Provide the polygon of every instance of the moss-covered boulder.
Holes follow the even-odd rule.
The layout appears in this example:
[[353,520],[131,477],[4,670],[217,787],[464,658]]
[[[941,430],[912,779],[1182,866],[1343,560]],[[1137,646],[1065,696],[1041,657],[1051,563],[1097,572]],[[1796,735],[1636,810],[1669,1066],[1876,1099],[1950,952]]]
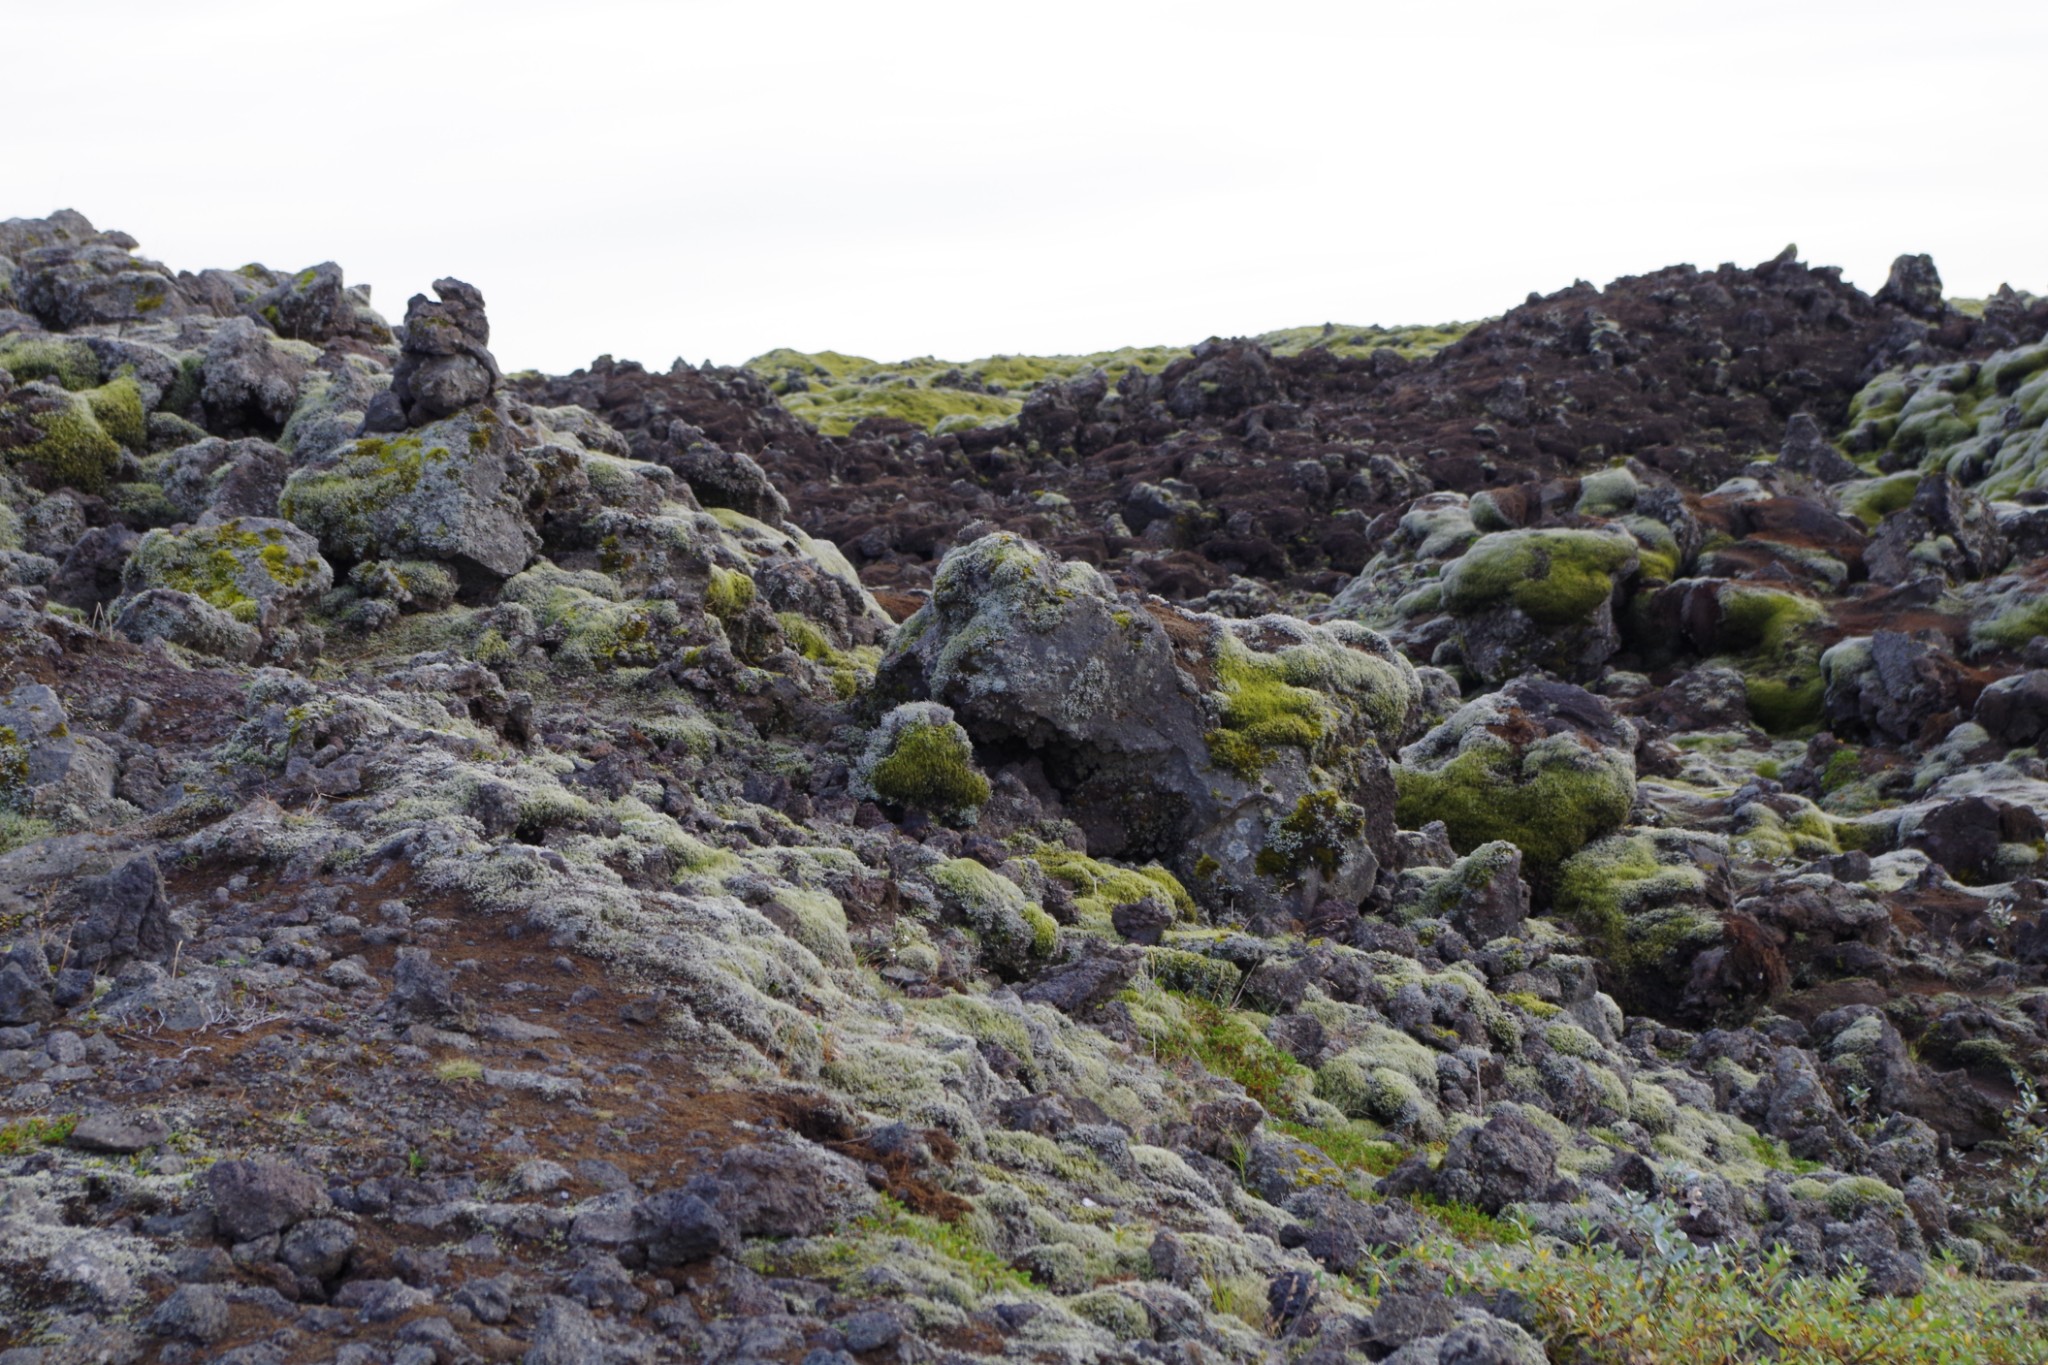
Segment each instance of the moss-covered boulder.
[[890,710],[876,728],[854,773],[854,791],[902,809],[923,811],[949,824],[972,825],[991,794],[990,784],[975,764],[971,741],[965,729],[955,722],[951,710],[937,703],[909,703]]
[[118,635],[141,645],[160,640],[200,653],[245,663],[255,657],[263,645],[258,628],[192,594],[169,588],[149,588],[121,599],[114,627]]
[[488,582],[503,581],[525,568],[541,545],[528,509],[581,467],[570,454],[548,461],[527,457],[520,440],[538,441],[534,434],[515,431],[507,415],[482,405],[412,431],[390,436],[369,436],[350,442],[333,457],[292,473],[280,499],[280,514],[315,535],[328,557],[348,565],[366,558],[427,559],[448,561],[464,576]]
[[289,624],[333,586],[333,573],[311,536],[288,522],[259,518],[233,518],[186,528],[153,530],[144,536],[123,570],[123,591],[134,594],[152,588],[167,588],[192,595],[244,623],[272,628]]
[[930,602],[904,625],[881,669],[883,687],[945,704],[981,750],[1026,751],[1036,757],[1096,856],[1162,860],[1205,905],[1242,914],[1303,914],[1329,895],[1351,903],[1370,891],[1379,861],[1391,851],[1393,790],[1384,750],[1399,741],[1419,707],[1422,692],[1414,671],[1378,634],[1349,622],[1320,626],[1274,615],[1247,622],[1198,615],[1119,594],[1100,573],[1084,564],[1062,563],[1029,541],[1001,532],[956,549],[941,562]]
[[[674,601],[662,599],[628,599],[614,580],[601,572],[563,569],[543,560],[505,582],[499,601],[528,608],[535,622],[535,639],[560,666],[579,672],[655,663],[677,636],[682,626],[682,615]],[[423,566],[412,569],[413,578],[423,578]],[[402,568],[393,565],[392,572],[404,577]]]
[[1747,913],[1730,913],[1733,891],[1727,842],[1722,836],[1681,829],[1633,828],[1598,840],[1566,861],[1555,877],[1554,909],[1584,933],[1601,961],[1603,984],[1632,1011],[1693,1024],[1740,1022],[1787,990],[1790,975],[1777,940]]
[[1520,848],[1533,878],[1542,882],[1571,854],[1625,822],[1635,794],[1634,730],[1600,698],[1570,684],[1525,678],[1466,704],[1417,742],[1399,751],[1397,816],[1403,828],[1419,828],[1433,820],[1443,820],[1454,848],[1466,853],[1492,840],[1506,840]]
[[1016,975],[1033,961],[1047,959],[1058,945],[1058,927],[1049,914],[1007,878],[971,859],[959,857],[940,864],[930,873],[945,912],[974,932],[982,965],[1005,975]]
[[1539,667],[1575,681],[1592,678],[1621,645],[1614,612],[1616,597],[1640,564],[1637,540],[1618,528],[1597,529],[1534,529],[1503,531],[1482,536],[1442,572],[1440,605],[1458,621],[1460,646],[1467,666],[1485,680],[1495,683]]
[[125,450],[140,452],[148,441],[141,390],[132,377],[125,376],[72,393],[55,382],[34,381],[0,394],[0,458],[34,483],[49,488],[68,486],[84,492],[103,492],[114,480]]

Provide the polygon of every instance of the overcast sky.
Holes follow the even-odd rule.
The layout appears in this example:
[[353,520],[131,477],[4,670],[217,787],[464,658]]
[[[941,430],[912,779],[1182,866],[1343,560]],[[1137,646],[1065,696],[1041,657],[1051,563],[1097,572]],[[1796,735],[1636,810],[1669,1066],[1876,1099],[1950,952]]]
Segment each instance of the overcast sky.
[[1952,294],[2048,287],[2048,185],[2037,159],[2048,4],[1649,2],[1257,3],[1013,3],[352,0],[344,4],[1,0],[12,135],[0,164],[0,218],[74,207],[176,268],[338,261],[395,321],[408,295],[451,273],[483,289],[504,367],[568,370],[604,351],[663,367],[675,356],[732,363],[779,345],[899,357],[1092,350],[1319,323],[1426,322],[1494,315],[1528,294],[1686,261],[1757,263],[1790,242],[1872,289],[1900,251],[1931,251]]

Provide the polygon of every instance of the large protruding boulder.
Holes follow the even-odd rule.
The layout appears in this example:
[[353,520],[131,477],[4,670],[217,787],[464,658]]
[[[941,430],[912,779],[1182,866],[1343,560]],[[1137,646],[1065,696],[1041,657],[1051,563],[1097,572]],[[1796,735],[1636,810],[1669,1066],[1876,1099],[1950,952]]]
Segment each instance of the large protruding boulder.
[[418,294],[410,298],[401,341],[402,351],[388,391],[374,400],[365,420],[368,431],[393,432],[422,427],[489,399],[503,378],[489,347],[489,326],[481,293],[472,285],[448,277],[433,282],[440,303]]
[[333,458],[295,471],[287,482],[279,504],[282,516],[314,535],[328,558],[348,566],[362,560],[441,560],[463,574],[500,582],[527,567],[541,543],[529,516],[527,502],[546,489],[555,468],[524,456],[508,419],[494,408],[478,406],[398,435],[367,435],[344,446]]
[[1016,535],[999,532],[950,552],[939,568],[930,602],[906,623],[881,671],[887,684],[946,704],[987,757],[1035,755],[1097,856],[1164,860],[1211,910],[1300,915],[1327,897],[1354,905],[1371,891],[1381,859],[1391,852],[1393,789],[1385,754],[1409,726],[1422,692],[1413,669],[1376,633],[1346,621],[1322,627],[1275,615],[1244,622],[1196,615],[1119,594],[1099,572],[1081,563],[1063,563]]

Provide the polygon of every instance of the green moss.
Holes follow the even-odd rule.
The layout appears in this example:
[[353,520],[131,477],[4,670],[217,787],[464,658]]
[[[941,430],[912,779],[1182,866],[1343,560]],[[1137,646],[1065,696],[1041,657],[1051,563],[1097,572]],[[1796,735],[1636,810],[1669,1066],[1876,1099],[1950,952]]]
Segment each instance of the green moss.
[[852,698],[866,685],[872,682],[878,653],[858,648],[849,652],[836,649],[820,627],[799,613],[783,611],[776,616],[786,638],[802,657],[825,667],[836,695],[843,700]]
[[[99,390],[72,394],[55,406],[29,416],[28,423],[38,434],[35,440],[8,453],[11,461],[37,469],[51,485],[74,487],[82,492],[95,493],[105,490],[123,454],[120,443],[101,421],[97,407],[104,407],[125,425],[126,409],[117,396],[102,396],[98,406],[93,401]],[[123,380],[126,392],[134,392],[133,380]],[[8,416],[12,409],[0,407],[0,417]],[[136,418],[140,421],[138,396]]]
[[935,812],[971,810],[986,804],[992,792],[988,780],[974,768],[972,748],[954,725],[912,725],[899,734],[892,750],[872,769],[868,779],[879,796],[897,805]]
[[1746,699],[1753,720],[1773,734],[1795,733],[1818,723],[1825,689],[1812,636],[1813,628],[1826,619],[1825,608],[1807,597],[1782,591],[1746,586],[1729,586],[1720,593],[1721,618],[1717,628],[1717,642],[1744,673]]
[[1442,1119],[1435,1102],[1437,1086],[1434,1052],[1419,1042],[1383,1024],[1369,1025],[1361,1041],[1316,1069],[1315,1094],[1354,1119],[1369,1119],[1429,1140],[1442,1137]]
[[658,660],[683,623],[674,602],[664,599],[621,601],[617,583],[600,573],[564,570],[543,561],[510,579],[501,591],[501,600],[529,607],[534,613],[544,644],[551,647],[557,660],[572,667],[603,669],[650,665]]
[[1432,820],[1443,820],[1454,847],[1465,853],[1485,843],[1504,838],[1521,848],[1533,874],[1542,875],[1596,838],[1617,828],[1626,817],[1635,797],[1629,773],[1612,764],[1582,765],[1569,752],[1552,750],[1558,742],[1578,748],[1569,737],[1561,736],[1529,746],[1518,761],[1506,748],[1473,747],[1461,752],[1434,772],[1397,764],[1397,821],[1403,828],[1419,829]]
[[1336,791],[1328,789],[1307,793],[1298,800],[1294,809],[1271,830],[1267,844],[1255,858],[1255,869],[1262,875],[1286,881],[1298,881],[1312,867],[1325,878],[1332,877],[1348,853],[1364,840],[1365,811],[1340,797]]
[[[49,836],[54,830],[54,826],[45,820],[25,815],[0,806],[0,855]],[[4,774],[0,774],[0,800],[7,795]],[[5,761],[5,753],[0,751],[0,763]]]
[[1529,1241],[1528,1231],[1520,1224],[1495,1217],[1474,1206],[1440,1199],[1434,1196],[1422,1195],[1412,1201],[1441,1223],[1456,1240],[1468,1246],[1493,1245],[1517,1245]]
[[1849,485],[1842,491],[1842,502],[1845,510],[1859,519],[1868,527],[1875,528],[1885,516],[1910,504],[1922,480],[1922,475],[1917,472],[1907,472]]
[[364,437],[345,447],[337,464],[328,470],[299,470],[292,474],[280,499],[280,515],[313,533],[329,552],[351,560],[369,557],[378,550],[372,524],[373,514],[415,491],[430,468],[454,458],[445,447],[426,448],[418,435],[407,434],[390,438]]
[[1971,634],[1975,642],[2018,650],[2038,636],[2048,635],[2048,596],[2029,602],[2024,602],[2010,608],[1989,620],[1972,623]]
[[755,601],[756,589],[753,580],[745,573],[714,565],[711,569],[705,592],[704,603],[706,611],[722,620],[730,620],[744,612]]
[[103,430],[118,443],[133,450],[142,450],[147,444],[146,419],[139,386],[133,376],[123,376],[81,393]]
[[1215,667],[1221,694],[1221,725],[1205,736],[1212,759],[1219,765],[1249,780],[1256,777],[1277,747],[1293,747],[1312,752],[1326,731],[1326,704],[1319,692],[1287,682],[1283,665],[1276,659],[1255,654],[1233,638],[1226,637]]
[[20,383],[48,379],[72,391],[88,389],[100,383],[100,366],[95,353],[85,342],[71,338],[23,336],[18,335],[0,341],[0,369],[5,369]]
[[1820,719],[1825,688],[1823,680],[1817,676],[1786,679],[1763,676],[1745,678],[1746,701],[1751,715],[1762,728],[1773,734],[1795,734],[1814,726]]
[[954,858],[932,869],[932,880],[957,913],[969,923],[981,941],[983,958],[989,967],[1008,972],[1021,969],[1029,959],[1048,957],[1057,945],[1057,923],[1007,878],[968,858]]
[[1454,615],[1468,615],[1502,605],[1512,605],[1541,625],[1564,626],[1586,621],[1614,592],[1616,577],[1637,558],[1633,542],[1620,534],[1592,531],[1543,529],[1496,532],[1479,538],[1465,554],[1446,568],[1442,577],[1444,607]]
[[1171,872],[1154,863],[1137,869],[1116,866],[1063,847],[1043,846],[1029,856],[1046,873],[1072,890],[1081,924],[1099,932],[1109,932],[1111,911],[1116,907],[1150,898],[1165,898],[1182,917],[1192,918],[1197,911],[1192,898]]
[[1409,1153],[1411,1149],[1385,1139],[1382,1131],[1374,1124],[1357,1121],[1322,1127],[1314,1127],[1281,1119],[1268,1122],[1269,1127],[1316,1147],[1340,1166],[1378,1176],[1388,1175]]
[[178,532],[160,529],[149,532],[135,550],[128,574],[143,584],[170,588],[199,598],[248,622],[258,617],[261,579],[286,587],[299,587],[320,570],[317,561],[298,558],[280,530],[269,526],[259,532],[244,529],[240,518]]
[[50,1118],[36,1117],[22,1118],[0,1127],[0,1156],[12,1157],[27,1154],[42,1146],[61,1146],[67,1141],[81,1117],[74,1114]]
[[1243,973],[1228,960],[1168,947],[1151,947],[1145,951],[1146,971],[1160,989],[1193,999],[1225,1004],[1235,998]]
[[1151,1040],[1160,1061],[1195,1060],[1213,1074],[1236,1082],[1254,1099],[1275,1114],[1291,1113],[1298,1098],[1309,1093],[1311,1072],[1267,1039],[1261,1029],[1262,1016],[1235,1010],[1206,994],[1177,994],[1167,1003],[1169,1014],[1178,1013],[1177,1027],[1169,1034]]

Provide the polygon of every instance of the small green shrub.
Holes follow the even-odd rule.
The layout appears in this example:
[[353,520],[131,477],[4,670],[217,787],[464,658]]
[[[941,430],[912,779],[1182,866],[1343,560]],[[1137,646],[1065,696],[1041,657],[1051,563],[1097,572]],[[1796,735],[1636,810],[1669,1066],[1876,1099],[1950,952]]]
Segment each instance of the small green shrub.
[[60,1146],[67,1140],[79,1121],[79,1116],[74,1114],[51,1118],[35,1117],[24,1118],[0,1127],[0,1156],[23,1155],[41,1146]]

